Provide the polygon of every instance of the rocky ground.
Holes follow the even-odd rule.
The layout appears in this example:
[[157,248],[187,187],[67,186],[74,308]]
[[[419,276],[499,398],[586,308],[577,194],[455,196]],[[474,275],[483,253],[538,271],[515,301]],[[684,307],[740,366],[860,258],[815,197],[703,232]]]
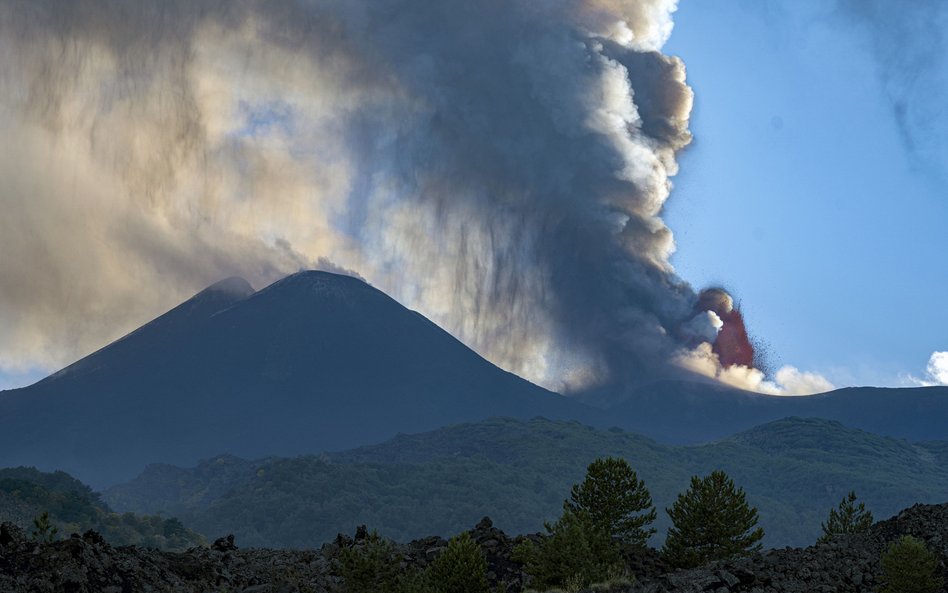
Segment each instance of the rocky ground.
[[614,593],[828,593],[864,593],[878,590],[881,583],[880,556],[889,543],[904,535],[911,535],[926,542],[930,549],[939,554],[941,574],[948,574],[948,504],[942,505],[917,505],[903,511],[895,517],[875,524],[869,534],[836,538],[832,541],[805,548],[789,548],[770,550],[758,555],[694,570],[673,572],[655,577],[641,579],[635,585],[613,588]]
[[[317,551],[238,549],[232,537],[219,539],[211,546],[177,553],[131,547],[112,547],[93,531],[50,544],[36,543],[12,523],[0,524],[0,592],[126,593],[137,592],[331,593],[342,590],[332,562],[342,548],[357,545],[367,535],[363,527],[353,537],[340,536]],[[653,550],[629,557],[637,583],[612,587],[611,593],[797,593],[838,593],[875,591],[879,582],[879,557],[887,543],[907,533],[923,540],[940,555],[943,573],[948,559],[948,505],[918,505],[874,526],[869,535],[847,537],[810,547],[772,550],[752,557],[688,571],[670,572]],[[487,556],[491,581],[511,593],[522,590],[525,580],[520,566],[510,559],[513,548],[524,537],[510,538],[484,518],[471,532]],[[422,568],[434,559],[448,543],[442,538],[432,537],[405,544],[401,549],[407,563]]]

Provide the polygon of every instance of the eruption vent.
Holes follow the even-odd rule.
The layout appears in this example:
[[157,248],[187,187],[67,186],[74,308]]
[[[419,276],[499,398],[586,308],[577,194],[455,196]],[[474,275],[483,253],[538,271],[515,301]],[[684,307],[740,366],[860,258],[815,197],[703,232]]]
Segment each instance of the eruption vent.
[[746,367],[753,367],[755,362],[755,352],[746,330],[742,314],[734,305],[732,297],[724,290],[716,288],[710,288],[702,291],[699,295],[695,308],[697,312],[709,311],[715,314],[722,324],[718,333],[713,342],[713,352],[718,358],[722,366],[726,368],[736,365],[742,365]]

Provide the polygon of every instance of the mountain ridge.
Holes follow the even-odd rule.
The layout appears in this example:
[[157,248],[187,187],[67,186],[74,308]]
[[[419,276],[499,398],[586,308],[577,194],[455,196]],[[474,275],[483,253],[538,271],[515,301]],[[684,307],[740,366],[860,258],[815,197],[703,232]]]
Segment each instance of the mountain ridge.
[[948,387],[902,389],[848,388],[814,396],[780,397],[755,394],[705,380],[666,380],[626,390],[623,402],[604,411],[584,403],[612,385],[564,398],[493,365],[419,313],[410,310],[360,279],[326,272],[306,271],[285,277],[258,291],[238,277],[223,280],[113,343],[29,387],[0,393],[0,465],[34,465],[47,470],[63,469],[98,487],[130,478],[146,464],[157,462],[186,465],[225,451],[243,457],[288,456],[374,444],[400,433],[417,433],[448,425],[497,417],[571,419],[595,426],[616,426],[667,443],[701,443],[719,439],[786,416],[822,417],[881,435],[920,440],[948,440]]
[[678,380],[665,380],[636,388],[621,404],[610,409],[611,417],[625,428],[666,442],[697,443],[720,439],[755,426],[790,416],[824,418],[877,434],[913,440],[948,440],[948,386],[915,387],[911,388],[847,387],[820,394],[804,396],[774,396],[743,391],[721,384],[716,385]]
[[0,414],[9,429],[0,433],[0,465],[36,465],[44,469],[64,469],[97,487],[130,476],[150,462],[188,463],[225,450],[244,456],[303,454],[376,442],[400,432],[412,432],[494,415],[596,418],[596,412],[494,366],[429,321],[359,279],[323,272],[310,271],[293,274],[256,292],[237,280],[215,285],[130,334],[35,385],[0,394]]
[[786,418],[708,444],[672,446],[614,428],[601,430],[572,421],[492,419],[410,435],[399,435],[383,443],[315,456],[248,460],[219,455],[190,468],[154,465],[130,482],[107,489],[102,496],[115,508],[143,513],[161,512],[181,517],[186,524],[208,535],[232,532],[251,546],[309,547],[363,523],[385,535],[403,541],[431,533],[449,534],[487,514],[505,531],[524,533],[542,530],[543,523],[558,517],[571,485],[581,480],[589,463],[602,455],[624,457],[647,485],[660,515],[656,526],[662,535],[669,524],[664,511],[689,484],[690,477],[724,469],[746,491],[750,502],[759,508],[768,546],[809,545],[820,533],[820,523],[851,489],[880,517],[916,502],[945,503],[948,490],[948,471],[936,453],[948,443],[914,443],[873,434],[821,419]]

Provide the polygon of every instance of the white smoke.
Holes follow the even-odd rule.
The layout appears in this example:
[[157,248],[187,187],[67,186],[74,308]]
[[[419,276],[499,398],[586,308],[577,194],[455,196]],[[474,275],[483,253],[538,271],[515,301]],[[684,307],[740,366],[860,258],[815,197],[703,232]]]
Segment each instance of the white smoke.
[[780,368],[774,375],[773,379],[768,380],[764,372],[758,369],[738,364],[725,367],[721,363],[717,355],[713,352],[711,343],[703,342],[693,349],[683,349],[675,356],[675,362],[683,368],[700,375],[715,379],[725,384],[741,389],[769,395],[786,396],[797,396],[817,394],[832,391],[836,387],[827,379],[818,373],[802,371],[795,367],[787,365]]
[[948,386],[948,352],[940,351],[936,351],[931,355],[926,369],[928,378],[937,385],[944,385]]
[[352,270],[440,324],[496,363],[550,387],[576,386],[608,376],[646,377],[660,371],[679,345],[671,328],[689,315],[694,293],[671,270],[672,234],[659,217],[677,167],[674,154],[691,140],[687,128],[692,99],[681,60],[658,53],[671,31],[675,0],[489,0],[482,2],[407,0],[265,2],[261,0],[0,0],[0,305],[0,371],[42,366],[52,369],[90,352],[223,276],[242,275],[259,287],[287,273],[328,262]]
[[928,361],[924,378],[918,378],[910,375],[906,379],[906,383],[910,385],[923,386],[948,386],[948,351],[934,351]]

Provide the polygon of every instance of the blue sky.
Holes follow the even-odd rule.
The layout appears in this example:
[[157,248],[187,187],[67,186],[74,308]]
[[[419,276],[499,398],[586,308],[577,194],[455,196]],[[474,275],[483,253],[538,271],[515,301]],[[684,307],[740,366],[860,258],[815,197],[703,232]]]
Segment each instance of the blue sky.
[[681,168],[666,216],[677,237],[678,251],[673,261],[680,275],[697,286],[724,284],[741,302],[752,332],[767,345],[774,368],[786,363],[823,374],[836,384],[902,385],[910,374],[920,378],[931,353],[948,349],[948,195],[943,157],[948,153],[948,119],[936,98],[947,98],[945,63],[924,71],[924,91],[904,93],[909,101],[924,101],[930,119],[917,131],[923,141],[910,151],[896,120],[889,92],[899,81],[887,80],[874,48],[873,31],[824,2],[709,2],[682,0],[667,51],[683,58],[696,96],[691,128],[696,141],[680,158]]

